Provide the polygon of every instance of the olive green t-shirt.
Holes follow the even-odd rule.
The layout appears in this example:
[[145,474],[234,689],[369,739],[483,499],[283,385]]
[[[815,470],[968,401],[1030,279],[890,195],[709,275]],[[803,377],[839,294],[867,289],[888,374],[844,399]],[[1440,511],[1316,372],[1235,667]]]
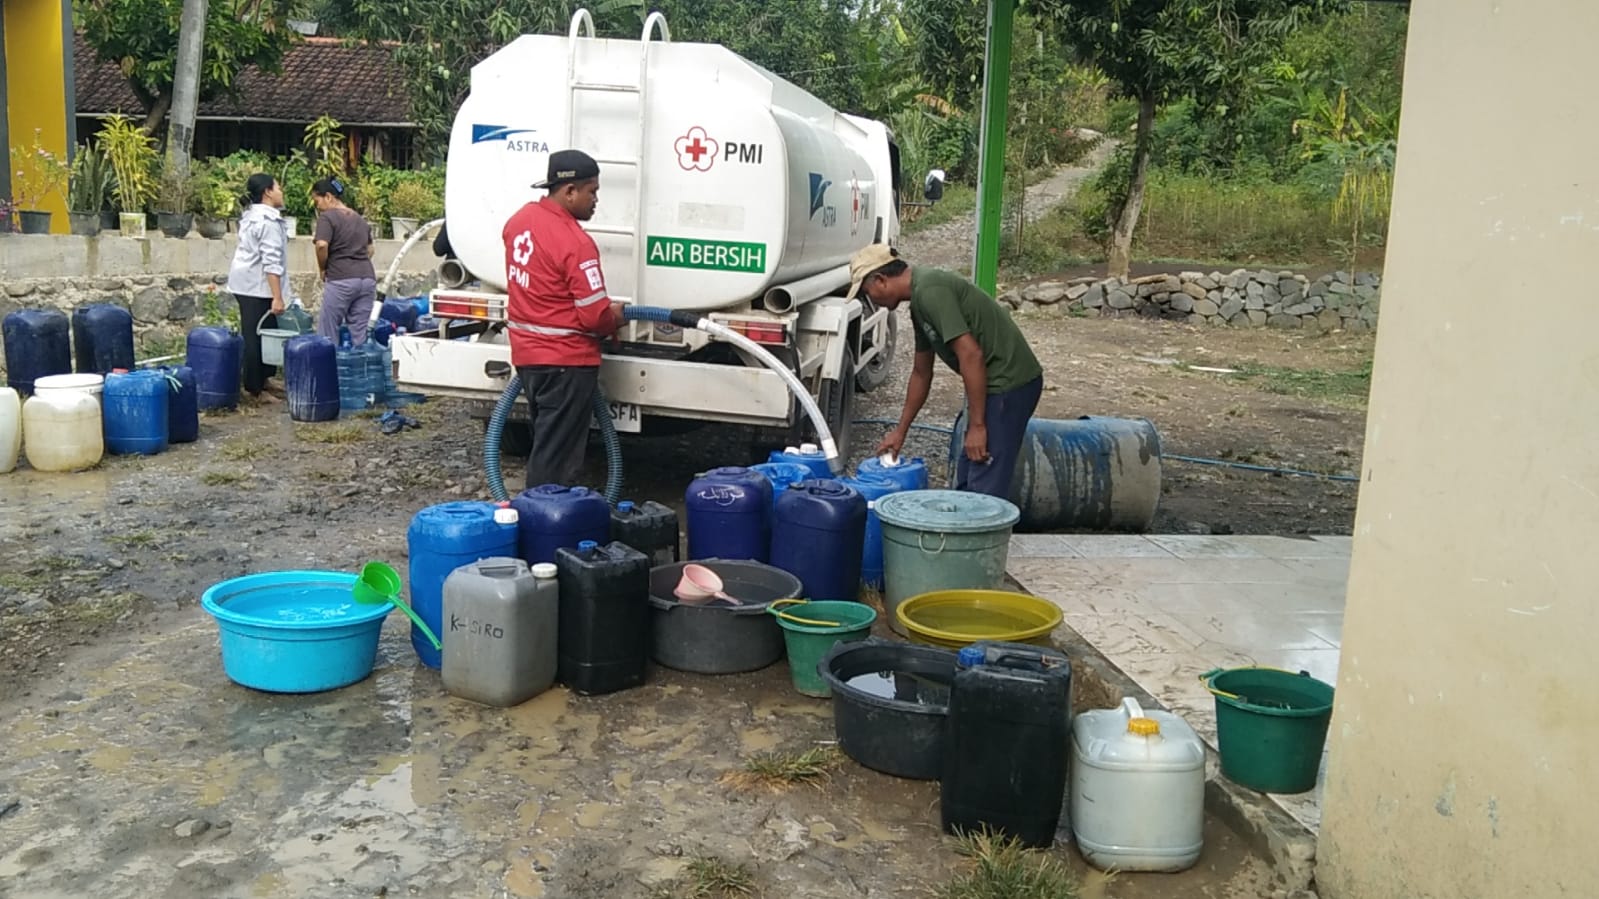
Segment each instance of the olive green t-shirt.
[[1041,366],[1007,310],[967,280],[947,270],[912,265],[910,304],[916,351],[933,351],[954,371],[959,372],[959,361],[948,343],[961,335],[970,333],[981,347],[987,373],[987,393],[997,394],[1025,385],[1042,374]]

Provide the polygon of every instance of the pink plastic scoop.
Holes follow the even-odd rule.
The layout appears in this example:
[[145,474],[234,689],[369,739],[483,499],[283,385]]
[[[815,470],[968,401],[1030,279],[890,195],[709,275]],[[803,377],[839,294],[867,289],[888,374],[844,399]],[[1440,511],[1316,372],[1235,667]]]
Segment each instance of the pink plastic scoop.
[[720,577],[708,567],[693,563],[684,566],[681,579],[673,593],[682,603],[696,605],[719,601],[723,601],[736,605],[742,604],[739,600],[722,592],[724,585]]

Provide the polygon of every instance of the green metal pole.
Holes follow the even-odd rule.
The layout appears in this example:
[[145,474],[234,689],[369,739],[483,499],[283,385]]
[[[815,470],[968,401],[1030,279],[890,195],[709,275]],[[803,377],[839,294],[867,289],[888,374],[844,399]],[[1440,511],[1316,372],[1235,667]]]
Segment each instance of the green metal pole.
[[980,139],[977,214],[977,237],[973,270],[974,281],[978,287],[992,295],[996,292],[1003,205],[1006,131],[1013,24],[1015,0],[989,0],[987,40],[984,70],[984,84]]

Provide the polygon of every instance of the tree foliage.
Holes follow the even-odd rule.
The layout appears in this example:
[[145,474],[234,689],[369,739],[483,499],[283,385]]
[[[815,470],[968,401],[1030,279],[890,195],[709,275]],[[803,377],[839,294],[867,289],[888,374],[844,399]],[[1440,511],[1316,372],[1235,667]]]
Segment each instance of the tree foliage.
[[[124,74],[146,114],[145,130],[157,134],[170,105],[178,44],[182,0],[77,0],[74,11],[77,26],[100,59],[116,64]],[[285,24],[292,0],[209,0],[199,90],[201,100],[235,92],[237,75],[251,65],[269,72],[280,72],[282,56],[295,35]]]

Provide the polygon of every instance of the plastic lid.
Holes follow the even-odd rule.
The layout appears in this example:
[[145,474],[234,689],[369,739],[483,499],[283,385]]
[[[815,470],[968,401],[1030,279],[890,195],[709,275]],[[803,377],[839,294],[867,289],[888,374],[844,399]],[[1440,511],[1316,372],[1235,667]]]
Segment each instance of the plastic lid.
[[531,572],[535,578],[539,578],[544,579],[557,577],[558,573],[557,566],[553,563],[544,562],[535,564],[531,568]]
[[635,507],[633,501],[623,501],[617,503],[617,510],[624,514],[632,512]]
[[786,446],[783,451],[786,455],[787,454],[791,455],[800,453],[800,448],[793,446]]
[[877,457],[879,463],[884,467],[888,468],[897,467],[899,463],[899,457],[892,453],[886,452]]
[[587,553],[597,549],[598,545],[596,541],[588,540],[580,541],[577,548],[579,552]]
[[968,668],[982,665],[985,658],[985,650],[979,646],[969,645],[959,649],[957,656],[957,665]]
[[1020,510],[1007,500],[971,492],[948,490],[912,490],[889,494],[878,501],[876,510],[882,523],[912,530],[948,533],[982,533],[996,531],[1014,526],[1020,518]]
[[799,454],[806,455],[811,455],[820,453],[820,449],[818,445],[813,443],[802,443],[798,449]]
[[1128,720],[1127,727],[1128,733],[1140,736],[1153,736],[1160,734],[1160,727],[1156,720],[1146,717],[1135,717]]
[[504,525],[513,525],[519,523],[519,513],[513,508],[505,507],[496,509],[493,514],[494,520],[497,524]]

